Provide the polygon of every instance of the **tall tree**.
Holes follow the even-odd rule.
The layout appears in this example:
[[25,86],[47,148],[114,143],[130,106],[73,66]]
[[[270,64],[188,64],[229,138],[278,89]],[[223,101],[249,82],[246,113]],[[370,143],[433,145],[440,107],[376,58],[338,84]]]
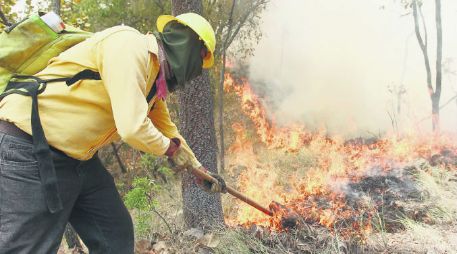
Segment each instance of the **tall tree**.
[[[180,130],[201,163],[209,170],[213,172],[217,172],[217,147],[213,114],[213,99],[208,72],[204,70],[202,75],[191,81],[187,84],[184,90],[179,93],[179,102],[180,108],[179,112]],[[184,208],[184,218],[188,227],[209,227],[223,224],[223,215],[220,194],[209,194],[201,190],[195,183],[196,179],[192,176],[185,174],[182,181],[182,192]],[[177,15],[188,12],[202,13],[202,4],[201,0],[172,0],[172,11],[173,15]]]
[[57,14],[60,15],[61,13],[61,0],[53,0],[52,6],[52,10]]
[[[426,79],[428,91],[432,104],[432,127],[435,132],[439,132],[440,120],[440,106],[439,106],[441,94],[442,78],[442,32],[441,9],[441,0],[435,0],[435,16],[437,40],[436,53],[436,72],[435,87],[433,87],[432,77],[432,73],[428,51],[428,37],[427,28],[422,9],[422,1],[416,0],[412,0],[411,7],[413,10],[413,15],[416,37],[423,55],[426,72]],[[421,25],[423,30],[423,36],[421,32]]]
[[229,17],[227,23],[228,31],[225,39],[222,46],[222,63],[220,73],[219,88],[218,86],[219,94],[219,128],[220,144],[219,142],[220,147],[219,152],[220,150],[220,170],[223,171],[225,170],[225,159],[224,124],[223,118],[224,104],[224,88],[223,90],[225,76],[226,52],[228,41],[230,39],[232,30],[233,14],[236,4],[236,0],[232,0],[232,5],[230,11]]

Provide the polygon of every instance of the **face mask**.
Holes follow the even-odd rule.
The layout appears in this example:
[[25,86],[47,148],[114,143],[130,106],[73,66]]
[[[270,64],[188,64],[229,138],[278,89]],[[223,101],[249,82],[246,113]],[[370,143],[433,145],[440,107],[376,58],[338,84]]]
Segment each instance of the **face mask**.
[[203,42],[199,38],[197,34],[190,28],[175,21],[171,21],[166,25],[162,33],[160,33],[160,40],[162,41],[165,52],[167,56],[167,60],[174,75],[169,79],[167,79],[167,83],[169,91],[172,92],[178,88],[183,87],[186,82],[191,80],[198,76],[202,73],[202,69],[203,59],[201,55],[201,51],[203,46]]

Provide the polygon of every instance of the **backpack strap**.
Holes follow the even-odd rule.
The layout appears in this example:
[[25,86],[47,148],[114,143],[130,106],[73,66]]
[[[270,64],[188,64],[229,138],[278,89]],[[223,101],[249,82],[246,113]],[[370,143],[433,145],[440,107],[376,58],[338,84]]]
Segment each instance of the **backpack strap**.
[[39,116],[38,103],[38,95],[44,91],[46,87],[46,83],[40,84],[35,78],[30,78],[25,81],[10,81],[7,85],[15,88],[11,89],[0,95],[0,99],[10,94],[15,93],[32,97],[32,102],[31,125],[32,129],[33,151],[37,159],[42,189],[44,194],[47,207],[51,213],[55,213],[61,211],[63,207],[58,189],[55,169],[50,148],[45,136]]
[[54,79],[50,81],[52,82],[56,82],[65,81],[68,86],[70,86],[77,82],[77,81],[84,80],[101,80],[101,77],[99,73],[88,69],[86,69],[82,71],[70,78],[66,78]]
[[153,85],[146,98],[146,101],[149,103],[152,99],[156,93],[157,87],[156,89],[156,85]]
[[65,81],[68,86],[73,84],[80,80],[85,79],[101,80],[99,73],[89,70],[84,70],[69,78],[60,78],[44,80],[34,76],[22,75],[16,75],[9,81],[5,90],[0,96],[1,99],[8,95],[13,93],[32,97],[31,126],[32,130],[33,150],[34,154],[38,162],[41,184],[48,210],[52,213],[60,212],[63,208],[62,201],[58,190],[56,173],[49,144],[48,143],[40,120],[38,106],[38,95],[42,93],[45,90],[48,83]]
[[[38,77],[30,75],[15,75],[11,78],[13,79],[34,80],[39,84],[42,84],[58,82],[66,82],[66,83],[69,87],[78,81],[83,80],[101,80],[101,77],[99,73],[91,70],[90,69],[86,69],[76,74],[72,77],[68,77],[51,79],[46,79],[46,80],[38,78]],[[9,85],[11,89],[15,86],[10,86],[9,82],[8,85],[5,91],[8,90]]]

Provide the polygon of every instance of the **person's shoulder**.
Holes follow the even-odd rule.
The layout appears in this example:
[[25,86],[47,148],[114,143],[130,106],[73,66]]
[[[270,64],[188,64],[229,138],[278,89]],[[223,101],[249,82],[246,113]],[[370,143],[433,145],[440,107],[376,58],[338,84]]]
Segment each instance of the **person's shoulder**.
[[118,25],[120,26],[115,26],[96,33],[94,37],[97,37],[99,41],[110,40],[129,40],[133,42],[139,40],[139,41],[143,40],[144,35],[134,28],[128,26],[122,25]]

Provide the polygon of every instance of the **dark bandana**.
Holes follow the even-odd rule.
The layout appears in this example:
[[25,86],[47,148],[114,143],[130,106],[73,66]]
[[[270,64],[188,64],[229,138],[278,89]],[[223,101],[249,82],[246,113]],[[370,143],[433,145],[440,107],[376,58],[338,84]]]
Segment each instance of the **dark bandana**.
[[171,77],[167,77],[167,83],[169,91],[173,92],[178,86],[183,87],[186,82],[191,80],[198,76],[202,73],[202,68],[203,60],[201,56],[201,51],[203,44],[198,35],[190,28],[175,21],[170,21],[164,28],[163,32],[158,34],[166,54],[167,61],[174,75]]

